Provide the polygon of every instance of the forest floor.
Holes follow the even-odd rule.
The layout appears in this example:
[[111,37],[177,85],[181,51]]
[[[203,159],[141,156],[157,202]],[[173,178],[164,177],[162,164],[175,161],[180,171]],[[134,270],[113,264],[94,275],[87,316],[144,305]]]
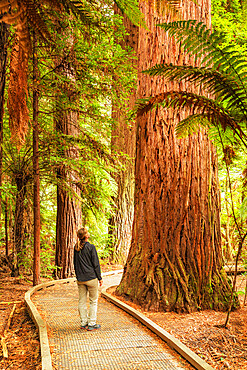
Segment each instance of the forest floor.
[[[143,310],[139,305],[135,304],[129,300],[115,294],[115,288],[113,287],[106,290],[118,299],[126,303],[146,316],[164,329],[178,339],[194,352],[197,354],[215,369],[220,370],[224,369],[239,370],[247,370],[247,301],[244,307],[244,295],[239,295],[241,308],[230,313],[230,319],[226,329],[224,325],[226,318],[226,313],[210,310],[206,310],[189,314],[180,314],[173,312],[148,312]],[[246,275],[241,275],[237,277],[237,291],[245,291],[247,277]]]
[[[167,331],[176,337],[216,369],[228,369],[235,370],[239,369],[243,370],[247,369],[247,332],[246,328],[247,318],[247,306],[243,307],[243,299],[240,295],[240,300],[242,304],[240,309],[231,313],[229,326],[226,330],[220,326],[225,321],[225,314],[213,311],[203,311],[190,314],[178,314],[171,312],[157,313],[145,312],[138,306],[129,301],[127,303],[144,314]],[[41,370],[41,362],[38,332],[35,326],[27,313],[24,302],[24,293],[32,287],[31,276],[11,277],[9,268],[0,261],[0,333],[2,337],[11,312],[13,308],[13,303],[7,304],[2,302],[7,302],[22,301],[16,305],[10,325],[5,332],[5,342],[7,346],[8,358],[3,358],[2,345],[0,349],[0,370],[6,370],[10,369],[21,370]],[[103,265],[101,270],[106,271],[116,269],[121,269],[122,266]],[[246,277],[238,277],[238,287],[243,289]],[[114,295],[114,288],[109,292]],[[48,280],[43,278],[42,283]],[[117,295],[118,299],[125,300]]]

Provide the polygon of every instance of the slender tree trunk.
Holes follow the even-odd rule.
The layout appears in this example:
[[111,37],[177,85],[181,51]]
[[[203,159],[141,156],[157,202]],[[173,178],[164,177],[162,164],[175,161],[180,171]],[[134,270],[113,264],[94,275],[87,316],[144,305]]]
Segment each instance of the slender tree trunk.
[[36,51],[37,53],[36,47],[37,45],[35,32],[33,32],[33,172],[34,176],[33,193],[33,198],[34,232],[34,244],[33,267],[33,286],[40,284],[40,229],[41,225],[40,220],[40,186],[39,163],[39,133],[38,110],[38,87],[37,89],[38,71],[37,58]]
[[[135,177],[134,173],[136,142],[136,124],[134,121],[131,127],[126,123],[126,118],[120,109],[113,105],[113,111],[112,116],[115,122],[112,132],[112,150],[123,153],[123,157],[122,162],[124,169],[119,172],[116,177],[118,188],[118,193],[115,199],[116,210],[114,215],[109,222],[110,227],[109,229],[113,247],[111,259],[113,263],[125,263],[127,258],[128,252],[130,247],[134,213],[134,197]],[[127,17],[123,15],[125,29],[127,33],[124,42],[120,43],[123,48],[130,47],[137,53],[138,41],[138,27],[133,25]],[[136,100],[136,90],[133,90],[133,93],[125,104],[131,109],[133,108]],[[130,62],[137,70],[136,60],[131,60]],[[115,12],[117,13],[121,13],[116,7]]]
[[5,223],[5,248],[6,259],[9,261],[10,254],[10,250],[13,243],[13,235],[12,218],[13,214],[12,209],[11,202],[7,196],[4,203]]
[[[2,151],[3,137],[3,125],[4,105],[4,98],[5,86],[6,74],[7,52],[7,42],[9,33],[8,29],[9,27],[3,22],[1,22],[0,25],[0,187],[2,186],[2,159],[3,155]],[[1,213],[2,215],[1,207],[2,194],[1,187],[0,189],[0,222],[1,220]]]
[[[217,158],[215,150],[204,131],[180,141],[175,135],[175,125],[185,116],[174,110],[163,110],[159,108],[143,116],[138,122],[137,134],[135,212],[131,247],[120,285],[118,289],[119,294],[126,294],[134,301],[151,310],[165,310],[188,311],[205,308],[226,309],[231,290],[225,273],[222,268],[222,257],[219,214],[220,208],[219,187],[217,173]],[[148,4],[143,2],[141,8],[146,20],[149,31],[140,28],[139,59],[139,70],[141,71],[161,62],[184,64],[189,58],[183,54],[179,46],[161,29],[155,25],[162,21]],[[162,77],[153,78],[140,73],[138,96],[144,98],[170,89],[193,90],[193,87],[185,84],[166,83]],[[185,19],[198,19],[210,25],[210,6],[208,0],[200,0],[196,3],[187,1],[183,3],[183,14]]]
[[226,249],[225,254],[226,260],[227,262],[231,262],[233,260],[232,249],[233,249],[232,246],[230,223],[231,216],[229,211],[228,204],[228,199],[225,199],[225,203],[227,216],[225,227],[226,245]]
[[5,215],[5,255],[8,261],[8,259],[10,250],[9,252],[9,241],[8,224],[8,198],[6,197],[5,203],[5,207],[4,211]]
[[[73,264],[73,255],[74,245],[77,239],[77,231],[81,225],[82,216],[81,213],[80,190],[77,184],[79,179],[77,173],[64,164],[59,166],[57,173],[58,182],[57,191],[57,209],[56,232],[56,249],[55,264],[57,268],[56,273],[56,278],[66,278],[72,276],[74,271]],[[67,98],[66,103],[66,110],[63,110],[65,107],[61,105],[60,96],[57,97],[58,114],[56,118],[56,129],[61,139],[60,143],[61,147],[65,134],[76,138],[79,134],[78,123],[78,113],[76,109],[76,101],[75,86],[76,80],[75,76],[76,72],[74,68],[73,63],[69,62],[64,58],[58,69],[60,73],[69,83],[63,83],[60,87],[61,91]],[[60,156],[68,159],[78,160],[79,156],[79,152],[75,144],[71,144],[66,147],[66,139],[65,142],[65,148],[60,150]],[[69,185],[72,191],[68,189]],[[78,196],[76,200],[76,193]],[[72,194],[74,191],[74,197]]]
[[29,178],[23,171],[17,174],[15,179],[17,187],[17,190],[15,206],[14,227],[14,234],[13,255],[13,259],[12,276],[19,276],[19,270],[20,264],[22,260],[23,249],[24,231],[24,207],[25,207],[24,203],[26,195],[26,188]]

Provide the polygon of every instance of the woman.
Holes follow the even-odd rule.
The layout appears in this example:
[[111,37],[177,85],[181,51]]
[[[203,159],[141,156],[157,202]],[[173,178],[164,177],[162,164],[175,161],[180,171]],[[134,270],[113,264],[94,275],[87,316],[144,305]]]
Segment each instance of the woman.
[[[98,290],[98,281],[101,287],[103,283],[101,272],[99,260],[96,249],[94,245],[88,242],[89,236],[88,230],[86,228],[82,228],[78,230],[77,235],[79,240],[76,244],[74,248],[74,264],[75,272],[77,280],[79,295],[79,302],[78,307],[81,320],[81,328],[89,330],[99,329],[101,325],[96,324],[97,312]],[[87,313],[87,293],[89,293],[89,303],[90,301],[89,313]]]

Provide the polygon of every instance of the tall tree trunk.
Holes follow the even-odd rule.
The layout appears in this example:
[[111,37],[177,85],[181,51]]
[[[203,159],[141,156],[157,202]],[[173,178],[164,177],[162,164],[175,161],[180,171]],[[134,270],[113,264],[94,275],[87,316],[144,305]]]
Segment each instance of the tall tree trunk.
[[4,203],[5,225],[5,252],[6,258],[9,262],[10,253],[10,249],[13,243],[13,232],[12,221],[13,215],[11,202],[7,196]]
[[229,210],[227,196],[225,199],[226,214],[227,216],[225,224],[225,241],[226,239],[225,246],[225,254],[226,262],[228,263],[232,261],[233,261],[233,250],[231,236],[231,227],[230,229],[231,214]]
[[24,230],[24,209],[25,205],[24,205],[26,194],[26,187],[29,180],[29,176],[23,171],[15,175],[15,180],[17,188],[16,200],[15,205],[14,228],[14,234],[13,255],[13,259],[12,276],[19,276],[19,268],[22,260],[22,256],[24,252],[23,250]]
[[[136,139],[136,124],[134,121],[132,127],[128,126],[126,122],[126,118],[123,114],[121,109],[119,109],[114,105],[112,116],[115,122],[112,132],[112,150],[123,153],[123,157],[122,162],[124,169],[119,172],[115,178],[118,186],[118,192],[115,201],[116,210],[108,225],[110,225],[109,232],[112,239],[113,246],[111,259],[113,263],[125,263],[127,258],[128,252],[130,247],[134,213],[134,197],[135,177],[134,173],[135,161]],[[131,47],[136,53],[138,46],[138,27],[132,24],[125,14],[123,16],[125,29],[127,33],[124,40],[121,44],[122,48]],[[134,90],[132,95],[130,96],[126,105],[131,109],[133,108],[136,100],[136,90]],[[136,60],[131,60],[133,67],[137,69]],[[116,6],[115,12],[120,14],[121,13]]]
[[[56,249],[55,264],[58,268],[56,271],[56,278],[66,278],[72,276],[73,272],[73,251],[77,238],[77,231],[81,225],[81,206],[80,201],[71,195],[71,194],[64,184],[71,184],[72,182],[76,183],[76,175],[67,170],[65,165],[61,165],[57,173],[58,180],[57,193],[57,209],[56,232]],[[65,113],[63,118],[57,122],[57,130],[65,134],[74,136],[78,134],[76,127],[72,125],[72,121],[74,125],[73,116],[77,114],[73,112],[69,113]],[[76,148],[71,148],[71,151],[67,149],[64,153],[64,158],[77,158]],[[80,189],[75,185],[72,186],[74,191],[80,196]]]
[[10,250],[9,252],[9,239],[8,222],[8,199],[6,196],[5,203],[4,211],[5,217],[5,224],[4,222],[5,226],[5,254],[7,261],[8,259]]
[[34,244],[33,267],[33,286],[40,284],[40,229],[41,225],[40,220],[40,186],[39,163],[39,133],[38,110],[38,89],[37,85],[38,77],[38,68],[36,50],[37,45],[35,32],[33,32],[33,173],[34,177],[33,192],[33,203],[34,226]]
[[[57,209],[56,232],[56,249],[55,264],[57,268],[56,273],[56,278],[66,278],[72,276],[74,271],[73,264],[73,255],[74,245],[77,239],[77,231],[81,226],[82,214],[81,216],[80,190],[77,185],[78,181],[78,174],[74,171],[66,167],[66,163],[59,166],[57,173],[58,182],[57,191]],[[65,57],[58,68],[60,74],[66,78],[70,83],[65,83],[60,87],[62,92],[67,98],[68,106],[73,106],[63,111],[64,106],[62,107],[58,97],[57,104],[59,113],[56,119],[56,129],[62,140],[64,135],[69,135],[76,138],[79,134],[78,123],[78,113],[75,109],[75,103],[76,95],[74,90],[75,86],[75,70],[72,62],[67,62]],[[79,157],[79,151],[73,143],[68,148],[60,150],[61,157],[72,159],[76,161]],[[77,200],[68,189],[68,184],[74,193],[79,195]]]
[[[136,182],[134,224],[131,247],[120,285],[118,289],[119,294],[127,294],[134,301],[149,309],[162,310],[190,311],[203,308],[226,309],[230,293],[230,287],[222,267],[222,257],[219,214],[220,208],[219,187],[217,173],[217,158],[215,150],[204,131],[180,141],[175,135],[175,125],[185,116],[176,111],[158,108],[142,117],[138,122],[137,137],[136,166],[135,172]],[[156,25],[163,22],[148,4],[143,2],[141,6],[150,32],[140,28],[139,72],[161,62],[184,64],[189,58],[183,54],[178,44]],[[193,87],[182,83],[178,86],[173,83],[166,83],[162,77],[153,78],[140,73],[138,96],[144,98],[170,89],[193,90]],[[210,23],[210,5],[208,0],[198,0],[197,4],[189,1],[183,2],[183,15],[185,19],[195,19]]]
[[[9,33],[8,29],[9,27],[3,22],[1,22],[0,25],[0,187],[2,186],[2,159],[3,155],[2,151],[3,137],[3,125],[4,105],[4,98],[5,86],[6,74],[7,52],[7,42]],[[1,220],[1,212],[2,214],[1,207],[2,194],[1,187],[0,189],[0,222]]]

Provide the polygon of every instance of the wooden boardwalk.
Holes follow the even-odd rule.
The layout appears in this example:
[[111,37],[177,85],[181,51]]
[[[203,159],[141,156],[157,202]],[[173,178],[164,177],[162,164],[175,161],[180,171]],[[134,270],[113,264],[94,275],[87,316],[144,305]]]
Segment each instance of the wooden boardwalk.
[[[38,291],[32,296],[32,300],[48,326],[48,330],[49,342],[52,354],[53,369],[81,369],[111,370],[120,369],[144,369],[148,370],[157,369],[162,369],[173,370],[192,369],[194,368],[190,365],[175,352],[168,347],[164,342],[140,323],[117,307],[108,302],[102,297],[99,298],[98,314],[98,321],[101,325],[101,329],[90,332],[80,329],[80,322],[78,312],[78,298],[77,285],[72,281],[66,284],[56,284],[43,290]],[[104,277],[104,286],[111,285],[116,285],[120,282],[121,275]]]

